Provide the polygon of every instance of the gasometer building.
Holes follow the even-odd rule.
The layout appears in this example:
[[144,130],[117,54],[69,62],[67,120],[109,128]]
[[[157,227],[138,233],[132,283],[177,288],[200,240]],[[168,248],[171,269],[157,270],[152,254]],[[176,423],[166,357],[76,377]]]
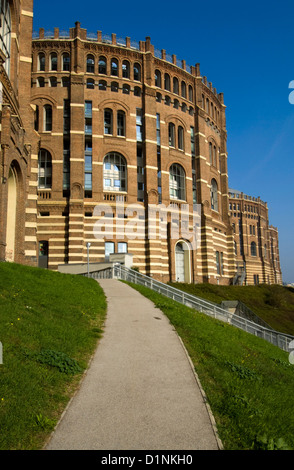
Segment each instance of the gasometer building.
[[[226,146],[227,136],[224,98],[200,71],[200,65],[189,66],[164,50],[156,50],[149,37],[138,43],[129,38],[119,38],[115,35],[91,34],[78,23],[66,33],[56,28],[50,34],[42,29],[30,38],[25,64],[30,65],[27,109],[24,113],[28,136],[28,165],[23,177],[26,190],[20,197],[8,198],[7,185],[2,184],[2,213],[7,214],[7,207],[22,207],[22,262],[56,270],[61,266],[88,263],[103,263],[114,253],[132,254],[132,265],[143,273],[165,282],[171,281],[195,283],[202,282],[225,284],[236,283],[281,282],[277,230],[269,226],[267,212],[256,213],[256,230],[262,224],[262,236],[249,242],[256,242],[256,251],[247,252],[247,241],[242,243],[232,208],[236,201],[236,192],[229,190]],[[2,234],[2,259],[8,258],[7,231]],[[275,250],[265,250],[265,244],[270,242],[273,233]],[[2,175],[8,179],[11,171],[8,160]],[[249,219],[242,217],[242,235],[249,224]],[[18,259],[17,249],[13,248],[14,260]],[[10,232],[17,232],[10,221]],[[29,79],[24,67],[24,81]],[[25,86],[20,78],[17,86]],[[18,194],[18,182],[13,193]]]

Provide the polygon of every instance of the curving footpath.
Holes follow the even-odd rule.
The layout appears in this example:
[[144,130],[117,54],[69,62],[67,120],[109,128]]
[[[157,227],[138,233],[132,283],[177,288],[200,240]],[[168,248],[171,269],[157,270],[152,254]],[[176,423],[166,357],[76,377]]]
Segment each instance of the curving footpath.
[[105,293],[108,303],[108,312],[103,336],[78,391],[68,405],[45,450],[218,450],[222,448],[221,443],[217,436],[214,420],[205,402],[205,397],[182,342],[165,316],[153,303],[127,285],[119,281],[106,279],[98,281]]

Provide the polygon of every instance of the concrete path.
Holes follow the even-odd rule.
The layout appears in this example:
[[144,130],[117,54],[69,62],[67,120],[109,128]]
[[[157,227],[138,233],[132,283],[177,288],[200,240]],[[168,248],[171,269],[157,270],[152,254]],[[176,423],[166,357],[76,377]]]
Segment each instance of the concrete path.
[[108,311],[104,333],[88,370],[77,393],[69,404],[47,446],[47,450],[217,450],[219,442],[214,431],[213,420],[205,404],[204,398],[182,343],[167,319],[151,302],[129,286],[116,280],[98,280],[108,299]]

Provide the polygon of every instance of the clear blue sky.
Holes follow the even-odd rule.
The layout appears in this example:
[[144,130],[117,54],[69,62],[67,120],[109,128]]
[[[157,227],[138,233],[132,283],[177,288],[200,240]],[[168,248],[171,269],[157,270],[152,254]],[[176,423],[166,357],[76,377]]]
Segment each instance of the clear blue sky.
[[283,280],[287,282],[294,282],[294,252],[293,248],[294,216],[292,193],[294,178],[294,106],[289,103],[289,84],[294,78],[294,1],[272,1],[256,0],[238,1],[195,1],[178,2],[149,0],[146,7],[142,2],[131,0],[125,2],[113,0],[109,3],[97,0],[88,0],[84,3],[76,0],[50,1],[34,0],[34,29],[41,27],[51,31],[54,27],[67,30],[78,21],[91,33],[100,30],[106,34],[116,33],[119,38],[128,36],[137,41],[151,37],[151,43],[158,49],[165,49],[170,54],[176,54],[178,59],[185,59],[188,66],[200,62],[200,70],[219,92],[223,92],[227,111],[229,186],[268,202],[270,223],[279,229],[280,252]]

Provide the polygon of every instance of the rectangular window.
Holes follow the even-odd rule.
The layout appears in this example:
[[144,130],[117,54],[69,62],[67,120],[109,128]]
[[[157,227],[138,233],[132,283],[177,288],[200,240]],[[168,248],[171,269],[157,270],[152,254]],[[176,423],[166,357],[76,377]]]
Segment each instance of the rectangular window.
[[141,108],[137,108],[136,111],[136,127],[137,141],[142,142],[143,138],[143,125],[142,114],[142,110]]
[[114,249],[114,242],[105,242],[105,260],[109,260],[109,255],[115,252]]
[[157,113],[156,116],[156,123],[157,139],[157,144],[159,147],[161,143],[160,130],[160,114]]
[[118,253],[126,253],[128,252],[127,247],[127,243],[123,242],[119,242],[118,245]]

